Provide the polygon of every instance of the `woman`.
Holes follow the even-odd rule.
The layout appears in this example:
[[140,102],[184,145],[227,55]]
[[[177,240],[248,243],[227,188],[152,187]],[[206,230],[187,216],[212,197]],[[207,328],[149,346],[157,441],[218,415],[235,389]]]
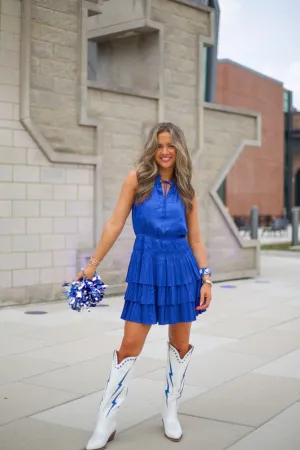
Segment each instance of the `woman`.
[[[160,123],[151,130],[142,155],[139,159],[137,169],[130,172],[124,182],[115,211],[106,225],[98,246],[85,271],[86,277],[91,278],[96,268],[114,244],[121,232],[131,210],[136,237],[126,279],[127,287],[124,306],[121,317],[125,322],[124,335],[120,349],[114,352],[110,374],[100,407],[96,428],[85,450],[99,450],[115,437],[116,429],[116,413],[126,397],[129,380],[132,376],[134,364],[143,347],[146,338],[152,324],[169,324],[169,335],[165,395],[162,415],[165,437],[178,442],[183,435],[177,416],[177,404],[183,390],[186,371],[193,349],[189,343],[191,324],[209,305],[211,300],[211,290],[210,271],[207,267],[206,251],[199,231],[197,202],[194,189],[191,184],[192,166],[184,135],[180,128],[170,123]],[[84,273],[80,272],[75,279],[81,279]]]

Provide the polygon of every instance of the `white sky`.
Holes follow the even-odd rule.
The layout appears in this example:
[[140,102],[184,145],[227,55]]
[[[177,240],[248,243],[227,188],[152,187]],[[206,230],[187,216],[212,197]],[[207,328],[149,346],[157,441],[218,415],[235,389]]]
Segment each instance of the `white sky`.
[[219,0],[221,11],[219,46],[218,58],[228,58],[264,74],[283,82],[285,87],[293,91],[294,106],[300,109],[300,0]]

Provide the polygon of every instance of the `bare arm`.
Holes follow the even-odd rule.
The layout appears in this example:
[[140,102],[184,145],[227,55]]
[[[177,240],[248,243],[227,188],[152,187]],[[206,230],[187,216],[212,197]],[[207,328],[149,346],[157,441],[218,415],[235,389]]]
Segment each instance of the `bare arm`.
[[[207,255],[206,250],[200,231],[198,216],[198,208],[196,196],[192,200],[192,210],[188,213],[187,217],[188,235],[188,241],[194,255],[200,268],[207,267]],[[196,309],[199,310],[204,310],[208,308],[210,304],[212,298],[211,291],[211,286],[206,283],[204,283],[201,288],[200,293],[200,302]],[[203,281],[210,278],[210,275],[205,275],[202,277]]]
[[188,235],[188,241],[191,248],[199,266],[201,268],[207,267],[207,257],[206,250],[200,231],[198,216],[198,206],[196,196],[192,200],[192,210],[188,213],[187,217]]
[[[107,222],[102,233],[100,240],[93,256],[99,263],[101,262],[112,247],[121,233],[133,205],[135,195],[138,185],[136,170],[131,170],[124,181],[115,210],[110,218]],[[95,269],[89,266],[84,270],[88,278],[92,277]],[[76,280],[82,278],[83,273],[81,272],[77,275]]]
[[136,190],[138,185],[136,171],[132,170],[127,176],[123,184],[115,210],[105,226],[98,245],[93,256],[97,260],[101,262],[105,256],[114,244],[122,231],[132,207]]

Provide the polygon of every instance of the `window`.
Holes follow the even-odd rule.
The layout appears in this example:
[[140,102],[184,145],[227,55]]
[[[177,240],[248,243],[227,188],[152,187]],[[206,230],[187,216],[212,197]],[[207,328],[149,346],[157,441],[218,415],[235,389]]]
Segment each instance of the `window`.
[[88,80],[93,81],[97,80],[97,63],[98,65],[97,58],[97,54],[98,50],[96,42],[88,41]]
[[291,91],[284,90],[283,97],[283,109],[285,113],[290,111],[291,109]]
[[207,75],[208,69],[207,58],[208,48],[206,47],[204,47],[203,56],[202,71],[203,69],[202,77],[203,75],[203,97],[202,97],[204,101],[207,101],[207,79],[208,81]]

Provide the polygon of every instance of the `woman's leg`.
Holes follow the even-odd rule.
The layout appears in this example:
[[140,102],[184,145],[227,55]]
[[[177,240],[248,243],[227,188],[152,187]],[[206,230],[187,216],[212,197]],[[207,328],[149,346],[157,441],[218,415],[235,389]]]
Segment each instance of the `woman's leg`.
[[194,348],[189,344],[191,323],[177,323],[179,324],[169,325],[169,337],[168,352],[166,372],[166,383],[164,408],[162,414],[164,429],[166,437],[174,441],[179,441],[182,437],[182,430],[177,415],[178,402],[183,392],[185,377],[190,358]]
[[132,377],[134,364],[143,347],[147,335],[151,326],[125,321],[124,334],[121,346],[119,351],[114,352],[109,378],[106,386],[100,406],[97,424],[93,434],[86,447],[86,450],[98,450],[104,448],[106,444],[114,438],[116,431],[116,414],[126,398],[129,382]]
[[181,358],[183,358],[189,350],[190,348],[189,342],[190,338],[191,322],[187,323],[178,323],[173,325],[169,325],[169,342],[178,352]]
[[128,357],[137,357],[141,352],[145,342],[146,338],[151,327],[151,325],[147,325],[128,321],[125,321],[124,332],[123,340],[122,341],[121,346],[118,352],[118,361],[119,363],[123,360]]

